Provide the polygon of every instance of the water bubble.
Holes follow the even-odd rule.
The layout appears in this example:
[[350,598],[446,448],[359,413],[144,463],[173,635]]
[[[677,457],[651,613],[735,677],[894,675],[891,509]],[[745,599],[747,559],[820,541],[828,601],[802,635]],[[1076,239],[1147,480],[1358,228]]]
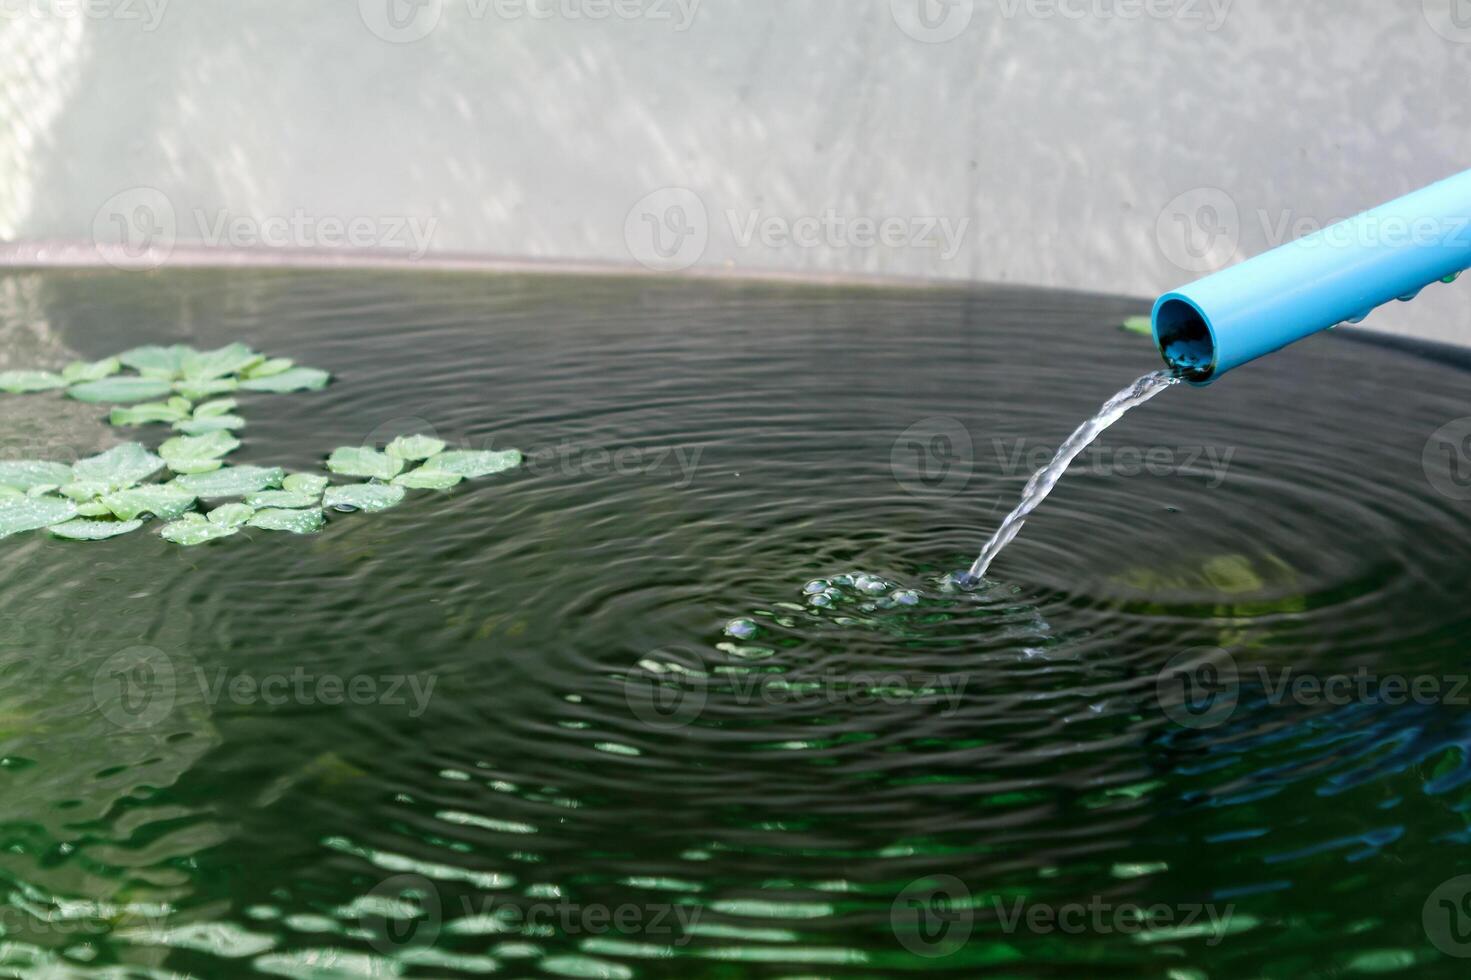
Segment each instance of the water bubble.
[[332,504],[332,510],[343,513],[352,513],[358,511],[357,507],[347,504]]
[[808,602],[812,605],[818,607],[826,607],[832,605],[833,601],[832,597],[825,593],[811,594]]
[[749,639],[756,635],[759,626],[752,620],[741,618],[732,620],[727,623],[724,630],[726,635],[739,639]]
[[915,606],[919,604],[920,600],[919,594],[913,590],[902,590],[894,593],[891,597],[897,605],[908,606]]
[[1456,282],[1462,274],[1458,272],[1449,275],[1442,279],[1441,282],[1447,284],[1452,284]]
[[805,594],[812,595],[824,592],[829,589],[829,583],[823,580],[814,580],[806,585],[803,590]]

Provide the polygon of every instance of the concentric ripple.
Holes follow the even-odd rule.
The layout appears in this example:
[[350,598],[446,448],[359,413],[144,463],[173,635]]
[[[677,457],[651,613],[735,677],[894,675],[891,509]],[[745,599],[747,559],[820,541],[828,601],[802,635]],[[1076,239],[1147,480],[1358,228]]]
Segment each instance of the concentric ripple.
[[[1439,922],[1471,843],[1471,685],[1455,686],[1468,669],[1471,458],[1452,437],[1471,412],[1466,373],[1416,354],[1320,336],[1200,389],[1175,388],[1127,416],[1084,453],[975,590],[955,583],[1061,438],[1158,359],[1145,340],[1115,328],[1138,302],[1010,289],[913,289],[434,274],[12,272],[0,292],[0,336],[25,334],[31,368],[151,341],[214,346],[237,339],[334,371],[335,384],[308,397],[250,404],[241,462],[318,468],[326,450],[420,431],[475,449],[522,448],[528,465],[507,479],[413,498],[370,521],[345,517],[311,540],[229,539],[182,554],[146,531],[93,548],[38,537],[0,541],[0,974],[30,976],[526,977],[1161,977],[1461,976],[1454,921]],[[110,430],[44,396],[28,397],[8,457],[94,451]],[[1442,685],[1430,697],[1379,697],[1399,678]]]

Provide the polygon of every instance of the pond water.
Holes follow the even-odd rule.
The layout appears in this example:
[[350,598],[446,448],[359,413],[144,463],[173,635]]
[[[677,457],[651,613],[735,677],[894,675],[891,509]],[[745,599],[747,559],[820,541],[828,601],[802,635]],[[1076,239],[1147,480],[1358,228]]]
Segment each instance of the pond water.
[[[1180,388],[1130,414],[1083,454],[976,593],[947,589],[1077,422],[1158,359],[1147,339],[1116,328],[1139,301],[1011,289],[901,289],[468,274],[272,271],[56,272],[0,277],[0,367],[50,367],[151,342],[215,347],[234,340],[335,373],[325,391],[242,398],[244,444],[231,461],[317,470],[330,449],[426,431],[461,447],[523,450],[525,467],[373,514],[336,514],[316,537],[254,531],[186,550],[145,531],[94,545],[23,534],[0,543],[0,972],[22,976],[1157,977],[1462,976],[1471,945],[1461,875],[1471,841],[1471,716],[1453,679],[1468,670],[1471,491],[1431,435],[1471,412],[1466,372],[1413,355],[1322,335],[1199,390]],[[4,457],[75,459],[140,433],[102,426],[102,410],[46,394],[0,398]],[[1439,678],[1443,695],[1410,700],[1282,694],[1281,679]],[[117,682],[119,656],[152,669]]]

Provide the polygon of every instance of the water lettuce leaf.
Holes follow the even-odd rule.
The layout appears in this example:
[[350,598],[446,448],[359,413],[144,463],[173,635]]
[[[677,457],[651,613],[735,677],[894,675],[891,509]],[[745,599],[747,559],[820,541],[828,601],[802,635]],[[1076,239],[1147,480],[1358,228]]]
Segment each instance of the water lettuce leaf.
[[309,494],[315,497],[320,497],[330,482],[328,478],[314,474],[292,473],[284,478],[282,485],[283,489],[297,493]]
[[24,492],[35,486],[46,485],[64,485],[73,481],[72,468],[65,464],[47,461],[32,460],[0,461],[0,485],[11,487]]
[[73,540],[93,541],[104,540],[134,531],[143,526],[142,520],[101,521],[82,519],[75,519],[50,526],[48,531],[56,537]]
[[519,467],[523,461],[522,454],[516,450],[498,451],[452,450],[440,453],[428,459],[423,465],[423,469],[456,473],[468,479],[490,475]]
[[228,415],[239,405],[235,398],[224,398],[206,402],[197,406],[193,411],[193,418],[200,419]]
[[405,494],[404,488],[381,483],[366,483],[329,487],[325,492],[322,505],[327,508],[357,510],[368,512],[375,512],[387,509],[401,502]]
[[318,390],[324,387],[331,378],[328,372],[312,368],[294,367],[275,374],[248,378],[240,383],[240,388],[244,390],[277,393],[284,393],[305,390]]
[[0,372],[0,391],[11,393],[29,393],[66,387],[66,380],[60,375],[46,371],[13,370]]
[[94,381],[80,383],[68,388],[66,393],[69,398],[91,403],[131,403],[167,397],[173,390],[169,381],[139,377],[114,376]]
[[174,382],[173,389],[184,397],[195,401],[199,401],[222,394],[227,394],[236,390],[240,384],[234,379],[229,377],[217,379],[187,379]]
[[185,546],[195,546],[220,538],[237,534],[237,528],[229,527],[211,521],[196,511],[184,515],[178,520],[165,525],[160,532],[162,537],[173,543]]
[[422,435],[398,436],[386,448],[386,454],[408,461],[424,460],[442,452],[446,448],[446,443],[438,439]]
[[197,436],[176,436],[165,441],[159,448],[159,453],[170,468],[178,471],[177,463],[189,468],[196,468],[199,463],[216,460],[238,448],[240,441],[224,429]]
[[241,374],[242,380],[265,378],[281,374],[285,372],[294,366],[294,360],[287,358],[273,358],[262,362],[246,369]]
[[168,485],[205,499],[220,497],[243,496],[263,490],[278,487],[285,473],[278,467],[240,466],[226,466],[212,472],[177,476]]
[[121,362],[116,356],[94,362],[74,361],[67,364],[62,371],[62,377],[66,383],[70,384],[82,382],[99,380],[117,373],[121,370]]
[[200,351],[188,350],[179,361],[183,377],[191,381],[207,381],[241,373],[265,361],[264,357],[241,343],[233,343],[212,351]]
[[318,532],[325,523],[325,516],[320,508],[310,509],[267,509],[256,512],[248,521],[249,526],[268,530],[288,532],[298,534],[308,534]]
[[196,417],[175,422],[171,428],[190,436],[199,436],[243,428],[246,424],[245,418],[232,414]]
[[392,484],[412,489],[437,490],[446,490],[452,488],[465,478],[458,473],[422,467],[393,477]]
[[184,358],[195,351],[187,345],[172,345],[167,347],[158,345],[145,345],[124,352],[116,356],[121,363],[145,375],[156,378],[171,379],[182,376]]
[[164,460],[150,452],[142,444],[130,442],[120,444],[100,454],[77,462],[72,468],[73,480],[77,482],[94,482],[106,484],[109,489],[122,489],[138,483],[155,473],[164,466]]
[[219,506],[208,513],[207,518],[210,522],[226,527],[237,528],[246,523],[256,511],[254,507],[241,503],[230,503]]
[[118,407],[111,410],[109,421],[113,426],[132,426],[156,423],[172,423],[189,418],[190,403],[184,398],[174,398],[166,402],[151,402],[125,407]]
[[76,506],[72,501],[50,496],[31,497],[27,496],[0,499],[0,538],[24,531],[34,530],[64,522],[76,516]]
[[106,494],[100,501],[108,512],[122,520],[131,520],[145,514],[151,514],[165,520],[176,518],[191,508],[196,500],[195,495],[167,484],[151,484]]
[[259,509],[298,509],[319,507],[321,494],[311,494],[291,491],[284,490],[268,490],[248,495],[243,499],[246,504]]
[[398,474],[403,468],[403,460],[366,447],[340,447],[333,451],[326,464],[330,471],[341,475],[388,480]]

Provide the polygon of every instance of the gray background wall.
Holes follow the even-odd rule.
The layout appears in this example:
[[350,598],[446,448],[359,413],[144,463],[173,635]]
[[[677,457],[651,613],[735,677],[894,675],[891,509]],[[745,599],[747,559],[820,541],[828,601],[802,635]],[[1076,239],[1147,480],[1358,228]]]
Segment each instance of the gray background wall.
[[[1471,3],[1466,0],[639,0],[258,0],[0,0],[0,241],[103,243],[145,265],[178,256],[184,247],[375,249],[409,258],[464,253],[751,270],[884,274],[1040,284],[1147,295],[1471,165]],[[1471,344],[1471,282],[1378,312],[1368,326]],[[888,240],[868,241],[863,221],[887,228]]]

